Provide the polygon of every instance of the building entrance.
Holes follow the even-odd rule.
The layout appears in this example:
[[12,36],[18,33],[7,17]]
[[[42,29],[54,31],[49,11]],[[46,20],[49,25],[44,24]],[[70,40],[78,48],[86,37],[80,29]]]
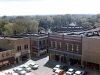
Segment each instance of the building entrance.
[[22,61],[24,61],[28,59],[27,56],[27,54],[23,55],[22,56]]
[[61,56],[61,62],[66,63],[67,62],[66,57],[67,56]]
[[60,59],[58,54],[55,54],[55,60],[58,61],[60,60],[58,59]]
[[72,65],[79,64],[80,65],[82,63],[80,62],[82,61],[71,58],[69,58],[70,64]]

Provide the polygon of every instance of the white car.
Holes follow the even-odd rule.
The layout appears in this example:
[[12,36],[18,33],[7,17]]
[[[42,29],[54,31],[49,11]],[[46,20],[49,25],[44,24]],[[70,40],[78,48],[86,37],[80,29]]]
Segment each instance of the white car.
[[18,73],[20,75],[26,75],[26,71],[23,70]]
[[39,65],[34,63],[30,63],[29,66],[30,67],[33,69],[38,69]]
[[24,70],[21,68],[14,68],[13,71],[17,73],[19,73],[17,72]]
[[61,65],[57,65],[53,68],[53,72],[54,72],[61,67]]
[[80,75],[81,73],[81,71],[77,71],[72,75]]
[[13,71],[14,71],[20,75],[26,75],[26,71],[25,71],[21,68],[14,68]]
[[15,72],[11,69],[10,70],[6,70],[4,71],[6,75],[7,74],[11,74]]
[[84,71],[77,71],[72,75],[85,75],[87,73]]
[[24,65],[20,67],[24,69],[23,70],[27,71],[28,72],[32,71],[31,70],[31,68],[26,65]]
[[75,69],[71,68],[67,70],[69,71],[66,72],[66,75],[73,75],[75,71]]
[[34,66],[32,66],[33,69],[37,69],[39,67],[36,63]]

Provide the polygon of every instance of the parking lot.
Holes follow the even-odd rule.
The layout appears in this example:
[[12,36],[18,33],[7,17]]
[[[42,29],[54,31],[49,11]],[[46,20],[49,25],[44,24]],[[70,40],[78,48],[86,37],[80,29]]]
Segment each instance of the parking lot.
[[[27,75],[52,75],[53,74],[53,70],[52,69],[55,65],[59,64],[63,64],[64,63],[54,61],[52,60],[49,61],[49,57],[46,55],[44,56],[38,57],[34,57],[29,60],[16,64],[11,67],[7,68],[6,70],[2,70],[3,73],[6,73],[7,70],[12,70],[14,68],[19,67],[23,65],[28,65],[30,63],[35,63],[39,65],[39,68],[36,70],[30,70],[32,71],[26,74]],[[100,72],[94,70],[90,70],[86,69],[88,71],[89,71],[88,75],[100,75]],[[81,69],[77,67],[79,66],[75,65],[77,66],[70,66],[76,68]],[[15,73],[13,74],[11,75],[18,75]]]
[[[28,65],[30,63],[35,63],[39,65],[39,68],[36,70],[30,70],[32,71],[26,74],[29,75],[52,75],[53,71],[52,73],[52,69],[53,65],[50,65],[50,62],[48,60],[48,56],[43,56],[43,58],[42,59],[38,57],[35,57],[34,59],[34,57],[31,59],[27,61],[21,62],[12,66],[12,67],[7,68],[6,70],[2,70],[3,74],[4,73],[8,72],[9,69],[9,71],[13,70],[13,68],[19,67],[23,65]],[[16,75],[14,74],[18,75],[15,73],[11,75]],[[49,66],[50,66],[50,67],[49,68]]]

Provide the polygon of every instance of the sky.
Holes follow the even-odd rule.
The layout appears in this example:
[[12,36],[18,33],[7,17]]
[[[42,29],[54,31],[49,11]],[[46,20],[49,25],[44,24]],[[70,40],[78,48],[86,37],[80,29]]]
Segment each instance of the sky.
[[25,15],[48,15],[63,14],[99,14],[100,12],[100,0],[0,0],[0,16],[4,16],[4,15],[8,16],[12,16]]

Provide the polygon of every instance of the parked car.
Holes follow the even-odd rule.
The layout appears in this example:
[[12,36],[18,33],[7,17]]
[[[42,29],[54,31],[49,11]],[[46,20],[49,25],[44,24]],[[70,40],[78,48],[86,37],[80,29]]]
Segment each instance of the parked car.
[[80,75],[81,73],[81,71],[77,71],[72,75]]
[[77,71],[72,75],[86,75],[88,73],[85,71]]
[[63,75],[65,71],[60,69],[58,69],[51,75]]
[[62,69],[65,71],[69,70],[68,69],[68,66],[67,65],[63,65],[59,68]]
[[20,75],[26,75],[26,71],[25,71],[21,68],[15,68],[12,70]]
[[57,65],[53,68],[53,72],[54,72],[61,67],[61,65]]
[[57,65],[53,68],[53,72],[54,72],[58,69],[62,69],[66,71],[67,69],[68,71],[68,66],[66,65]]
[[30,63],[28,66],[35,70],[38,69],[39,65],[34,63]]
[[20,75],[26,75],[26,71],[23,70],[18,73]]
[[24,69],[23,70],[27,71],[28,72],[32,71],[31,70],[31,68],[26,65],[24,65],[20,67]]
[[15,72],[11,69],[9,70],[5,70],[4,73],[8,75],[9,75]]
[[21,68],[14,68],[13,71],[17,73],[19,73],[17,72],[24,70]]
[[73,75],[75,71],[75,69],[71,68],[67,70],[69,71],[66,72],[66,75]]

